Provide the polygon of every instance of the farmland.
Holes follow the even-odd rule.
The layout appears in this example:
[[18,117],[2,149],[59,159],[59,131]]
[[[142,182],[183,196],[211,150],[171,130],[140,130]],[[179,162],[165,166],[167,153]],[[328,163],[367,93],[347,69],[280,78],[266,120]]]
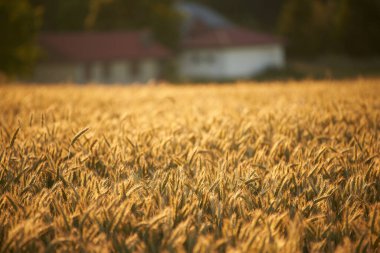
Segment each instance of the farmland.
[[0,86],[0,252],[257,252],[376,252],[380,250],[380,80],[358,80],[348,81],[308,81],[284,83],[182,86],[76,86],[72,85],[42,86],[10,85]]

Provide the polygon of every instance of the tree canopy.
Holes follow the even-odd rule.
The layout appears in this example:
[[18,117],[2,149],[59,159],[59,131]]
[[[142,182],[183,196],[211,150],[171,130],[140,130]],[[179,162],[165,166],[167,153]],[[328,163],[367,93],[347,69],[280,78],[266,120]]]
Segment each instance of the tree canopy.
[[343,49],[348,53],[355,56],[371,56],[375,54],[379,56],[380,54],[380,0],[341,0],[340,4],[340,8],[338,16],[337,29],[338,35]]
[[[37,55],[35,43],[35,36],[40,28],[44,31],[83,31],[126,30],[150,30],[161,43],[173,49],[177,49],[180,37],[181,17],[175,7],[175,3],[179,0],[55,0],[0,0],[0,28],[2,32],[2,38],[0,42],[0,71],[10,75],[15,73],[26,72],[32,65]],[[380,0],[319,0],[315,1],[305,0],[238,0],[234,1],[226,0],[188,0],[203,4],[219,12],[236,24],[262,31],[277,32],[283,36],[287,41],[289,55],[299,57],[313,57],[323,54],[346,54],[357,57],[380,56]]]
[[136,0],[93,0],[91,4],[96,7],[90,9],[97,13],[89,13],[94,17],[87,24],[87,29],[97,30],[144,29],[151,30],[158,40],[171,48],[176,48],[179,37],[180,16],[174,8],[174,0],[162,0],[158,1],[144,0],[134,1]]
[[285,4],[279,20],[279,32],[288,39],[289,51],[291,55],[312,57],[318,55],[328,53],[334,53],[350,55],[356,57],[365,57],[380,56],[380,1],[376,0],[321,0],[317,1],[301,0],[287,0]]
[[46,0],[30,0],[34,5],[44,8],[44,25],[41,29],[51,31],[72,31],[85,30],[89,31],[106,30],[140,30],[142,29],[151,30],[157,39],[164,44],[172,48],[176,47],[178,40],[180,16],[173,7],[176,0],[162,0],[158,1],[144,0],[134,1],[136,0],[63,0],[56,1]]
[[32,7],[27,0],[0,0],[0,29],[1,33],[0,46],[0,72],[10,76],[21,73],[26,73],[30,71],[37,56],[37,48],[35,44],[35,36],[38,30],[40,22],[39,12],[38,9]]
[[264,31],[277,32],[287,40],[288,52],[290,56],[302,57],[313,57],[323,54],[343,54],[360,57],[380,56],[380,0],[318,0],[314,1],[306,0],[238,0],[234,1],[226,0],[191,0],[203,4],[204,4],[218,11],[238,24],[248,27]]
[[43,13],[43,23],[41,29],[46,31],[80,31],[84,29],[85,20],[90,8],[90,0],[54,0],[56,1],[48,0],[29,0],[33,6],[37,7],[41,9]]

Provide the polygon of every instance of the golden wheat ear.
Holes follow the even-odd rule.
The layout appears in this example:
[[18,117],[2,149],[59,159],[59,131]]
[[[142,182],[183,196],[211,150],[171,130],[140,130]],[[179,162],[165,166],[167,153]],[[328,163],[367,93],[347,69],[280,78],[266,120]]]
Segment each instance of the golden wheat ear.
[[0,253],[15,252],[380,252],[380,219],[378,214],[380,206],[380,148],[379,131],[380,122],[379,79],[341,81],[310,81],[260,84],[244,83],[224,85],[124,87],[112,86],[27,86],[13,85],[0,87]]

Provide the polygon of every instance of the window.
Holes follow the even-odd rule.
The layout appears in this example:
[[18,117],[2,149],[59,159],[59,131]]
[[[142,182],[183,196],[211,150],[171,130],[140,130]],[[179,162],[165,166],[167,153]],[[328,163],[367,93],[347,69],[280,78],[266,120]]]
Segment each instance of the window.
[[195,53],[191,56],[191,61],[195,64],[199,64],[200,62],[200,58],[199,54]]
[[210,52],[207,56],[207,62],[210,64],[214,63],[215,59],[214,55],[211,53]]
[[92,67],[91,63],[86,63],[84,66],[84,82],[87,83],[91,81],[92,77],[92,71],[91,67]]
[[104,62],[103,67],[103,78],[105,82],[109,82],[110,80],[111,72],[110,68],[111,70],[110,62]]
[[211,64],[215,62],[215,57],[213,53],[202,53],[204,54],[198,53],[193,53],[190,57],[192,63],[195,64]]
[[140,65],[138,61],[131,61],[130,66],[130,72],[132,77],[134,78],[138,77],[140,73],[139,74],[140,70]]

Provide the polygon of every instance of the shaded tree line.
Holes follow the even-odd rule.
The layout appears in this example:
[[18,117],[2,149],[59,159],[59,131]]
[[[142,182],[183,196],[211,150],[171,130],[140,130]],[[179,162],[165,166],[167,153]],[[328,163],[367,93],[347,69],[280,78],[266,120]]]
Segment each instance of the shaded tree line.
[[36,43],[36,36],[39,31],[98,31],[121,30],[150,30],[159,41],[172,49],[176,49],[178,45],[181,15],[173,8],[176,0],[163,0],[157,1],[145,0],[55,0],[0,0],[0,28],[2,32],[2,37],[0,41],[0,74],[4,73],[10,76],[30,71],[32,66],[38,55],[38,49]]
[[320,0],[316,1],[304,0],[288,0],[285,4],[278,23],[279,32],[288,40],[288,45],[289,53],[294,56],[304,56],[311,57],[323,54],[343,54],[355,57],[376,57],[380,56],[380,0]]
[[[181,14],[176,11],[174,5],[178,0],[55,0],[0,0],[0,28],[2,32],[2,38],[0,42],[0,71],[9,74],[24,72],[30,69],[38,54],[35,44],[35,37],[38,31],[77,31],[132,30],[149,29],[160,42],[173,49],[178,49],[181,19]],[[360,57],[380,56],[380,0],[264,0],[191,0],[211,7],[237,24],[258,30],[277,33],[283,36],[287,41],[288,55],[296,57],[313,57],[323,54],[343,54]]]
[[358,57],[363,57],[380,56],[380,0],[268,0],[264,1],[260,0],[237,0],[233,1],[225,0],[193,0],[194,2],[203,3],[219,11],[237,23],[259,30],[275,32],[283,36],[287,42],[289,55],[297,57],[312,57],[324,54],[343,54]]
[[65,0],[56,1],[46,0],[30,0],[33,6],[37,6],[44,9],[42,30],[53,31],[80,31],[125,30],[134,30],[147,29],[151,30],[157,39],[168,47],[174,48],[177,44],[179,31],[180,16],[173,7],[175,0],[162,0],[158,1],[146,0]]
[[380,0],[317,0],[313,1],[307,0],[238,0],[234,1],[222,0],[192,0],[195,2],[205,4],[219,11],[236,23],[252,28],[277,33],[283,36],[286,40],[289,55],[295,57],[314,57],[323,54],[343,54],[355,57],[365,57],[380,56]]
[[0,77],[5,74],[10,76],[31,71],[33,66],[33,62],[37,59],[38,53],[34,38],[41,24],[41,11],[37,8],[33,8],[27,0],[0,0],[0,29],[1,33],[0,38]]

